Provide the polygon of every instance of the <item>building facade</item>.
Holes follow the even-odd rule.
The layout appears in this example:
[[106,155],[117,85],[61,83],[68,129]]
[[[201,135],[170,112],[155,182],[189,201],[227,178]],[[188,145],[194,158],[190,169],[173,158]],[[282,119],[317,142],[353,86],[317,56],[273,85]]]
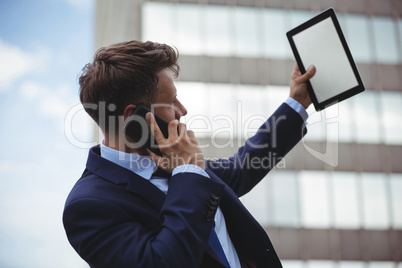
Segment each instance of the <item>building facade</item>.
[[185,121],[195,132],[207,158],[229,157],[288,96],[290,75],[295,63],[291,50],[286,38],[286,32],[329,7],[334,8],[366,88],[365,92],[318,113],[311,106],[308,110],[308,135],[279,163],[265,163],[277,166],[253,191],[240,199],[268,232],[285,267],[391,267],[402,267],[402,33],[402,1],[398,0],[211,0],[160,0],[156,1],[128,0],[96,0],[96,48],[127,40],[149,40],[173,45],[179,50],[181,73],[176,84],[179,98],[189,111]]

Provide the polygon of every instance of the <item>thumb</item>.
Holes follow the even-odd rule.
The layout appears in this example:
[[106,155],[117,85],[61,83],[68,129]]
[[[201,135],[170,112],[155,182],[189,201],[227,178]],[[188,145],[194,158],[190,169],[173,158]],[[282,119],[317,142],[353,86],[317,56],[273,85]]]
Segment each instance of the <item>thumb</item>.
[[307,72],[298,78],[297,77],[297,82],[300,83],[304,83],[308,80],[312,78],[315,74],[316,73],[316,69],[314,65],[312,65],[308,68]]

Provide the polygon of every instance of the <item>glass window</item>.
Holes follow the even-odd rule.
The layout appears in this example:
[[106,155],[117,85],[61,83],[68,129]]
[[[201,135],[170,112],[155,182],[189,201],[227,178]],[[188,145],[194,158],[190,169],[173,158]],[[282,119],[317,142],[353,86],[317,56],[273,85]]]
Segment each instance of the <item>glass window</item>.
[[373,17],[372,22],[374,33],[374,37],[375,53],[377,62],[384,63],[395,64],[399,62],[399,58],[397,45],[396,32],[396,26],[392,18],[384,17]]
[[261,25],[258,21],[261,15],[259,11],[255,8],[251,8],[235,7],[233,11],[234,19],[235,48],[235,52],[237,56],[248,57],[258,57],[261,53],[261,47],[260,49],[261,40],[259,30]]
[[380,114],[384,138],[385,143],[390,144],[402,144],[402,94],[398,92],[381,92],[380,97],[380,105],[382,109],[382,113]]
[[338,268],[364,268],[366,267],[364,262],[358,261],[340,261],[338,264]]
[[[207,84],[199,82],[188,82],[178,81],[176,85],[178,92],[178,97],[184,106],[188,108],[188,113],[185,119],[189,122],[196,133],[203,136],[208,136],[213,135],[214,131],[222,130],[220,136],[229,137],[229,128],[231,129],[230,134],[235,136],[239,135],[248,137],[252,135],[279,106],[284,102],[288,95],[288,87],[274,86],[264,87],[252,85],[214,84],[216,83]],[[202,129],[206,128],[205,118],[208,118],[208,123],[211,127],[209,132],[202,134]],[[199,127],[200,133],[196,132]]]
[[264,33],[263,37],[264,43],[263,54],[270,58],[283,58],[292,57],[292,53],[285,33],[291,28],[286,26],[286,20],[289,20],[289,12],[285,12],[282,10],[272,9],[268,9],[263,11],[263,28]]
[[[339,137],[340,117],[340,112],[341,106],[340,104],[336,104],[329,107],[324,110],[325,116],[324,122],[325,126],[325,136],[327,141],[338,142],[339,142]],[[346,121],[342,123],[348,123],[348,119]],[[344,109],[342,104],[342,108]]]
[[282,171],[276,170],[268,176],[271,181],[272,179],[272,193],[274,202],[273,203],[273,214],[274,224],[277,226],[285,226],[296,227],[300,226],[299,205],[298,183],[297,178],[297,172]]
[[392,262],[382,261],[373,261],[368,263],[368,268],[394,268],[395,266],[396,265]]
[[251,86],[241,85],[236,92],[237,116],[241,116],[241,118],[238,118],[237,123],[241,125],[242,133],[238,133],[243,137],[248,138],[254,135],[260,126],[265,122],[269,115],[265,114],[262,110],[262,99],[264,92],[260,86]]
[[356,177],[356,173],[340,172],[333,172],[332,175],[332,189],[333,193],[334,215],[334,223],[335,227],[340,228],[359,228],[360,226],[359,214],[358,199],[357,195],[358,191]]
[[373,91],[367,91],[367,90],[360,94],[356,97],[346,101],[353,101],[353,115],[355,122],[356,131],[355,136],[357,142],[366,143],[380,143],[380,130],[381,130],[379,121],[380,113],[378,102],[378,94]]
[[337,15],[338,21],[342,30],[343,34],[346,35],[346,33],[345,33],[347,29],[347,17],[352,16],[354,15],[346,14],[340,14],[338,13]]
[[308,133],[305,137],[306,140],[317,141],[317,140],[322,141],[326,140],[326,132],[325,115],[325,111],[319,112],[315,111],[314,105],[310,105],[310,106],[307,110],[309,116],[307,121],[307,125]]
[[328,260],[310,260],[309,259],[307,268],[333,268],[335,264],[335,262]]
[[346,26],[343,30],[345,37],[354,59],[357,62],[373,62],[373,51],[371,51],[371,39],[369,33],[369,29],[368,18],[363,16],[353,15],[344,16],[345,26]]
[[402,197],[401,192],[402,194],[402,175],[400,174],[394,174],[390,175],[390,185],[391,195],[392,209],[392,213],[393,227],[396,229],[402,229]]
[[205,13],[204,22],[206,29],[206,33],[205,37],[206,41],[206,53],[210,55],[229,56],[234,54],[234,50],[233,21],[231,18],[231,13],[232,9],[224,6],[216,6],[210,5],[205,8]]
[[[345,101],[340,103],[333,106],[338,106],[338,112],[339,110],[338,116],[340,116],[333,121],[337,122],[339,125],[339,141],[344,142],[351,142],[353,139],[354,124],[353,126],[354,118],[354,116],[352,112],[352,103],[348,101]],[[331,110],[331,107],[327,108]]]
[[352,131],[351,127],[352,121],[350,103],[346,102],[341,102],[341,103],[333,105],[320,112],[316,111],[313,104],[308,107],[307,112],[309,116],[307,122],[308,133],[305,137],[306,140],[334,141],[336,142],[341,141],[351,141]]
[[242,119],[246,120],[247,118],[257,114],[258,115],[263,115],[266,113],[262,109],[262,105],[263,105],[262,101],[263,95],[267,92],[264,92],[262,87],[255,85],[238,85],[237,90],[233,90],[235,94],[237,102],[241,102],[241,107],[242,111],[241,112],[244,118]]
[[[386,144],[402,144],[402,94],[398,92],[384,92],[378,93],[374,91],[366,91],[355,98],[353,98],[332,106],[321,112],[316,112],[312,104],[307,110],[310,116],[306,123],[309,131],[305,138],[307,140],[338,140],[342,142],[350,142],[356,140],[359,142],[377,143],[383,139]],[[336,124],[339,131],[334,132],[329,128]]]
[[[211,5],[204,6],[192,4],[184,4],[145,2],[143,8],[142,39],[165,43],[176,46],[184,54],[198,54],[205,53],[209,55],[229,56],[234,55],[245,57],[257,57],[263,55],[272,58],[294,58],[286,37],[286,32],[313,17],[317,13],[308,11],[296,10],[289,11],[274,9],[264,9]],[[394,64],[402,61],[398,46],[398,42],[402,43],[402,20],[395,20],[385,17],[373,17],[369,22],[365,16],[353,15],[344,16],[339,14],[338,17],[355,61],[362,62],[370,62],[374,59],[381,63],[389,63]],[[369,36],[370,22],[372,26],[374,37]],[[396,39],[398,31],[400,40]],[[375,53],[371,50],[375,47]]]
[[197,137],[203,137],[211,135],[212,129],[208,115],[207,105],[208,101],[208,90],[207,85],[203,83],[191,82],[176,82],[177,96],[180,101],[187,109],[188,113],[185,117],[185,122],[188,128],[193,130]]
[[384,174],[376,173],[361,173],[362,196],[363,216],[363,226],[368,229],[384,229],[389,228],[390,224],[389,219],[389,210],[387,196],[387,188]]
[[291,10],[290,13],[290,18],[289,22],[290,22],[289,30],[296,27],[310,19],[317,14],[310,11],[296,10]]
[[145,41],[150,40],[156,42],[165,43],[170,45],[177,46],[175,35],[176,32],[174,20],[174,11],[170,3],[157,3],[147,2],[143,4],[143,14],[142,35],[142,39]]
[[182,54],[201,54],[203,51],[204,45],[202,36],[201,32],[201,28],[203,24],[201,21],[201,13],[204,8],[198,5],[180,4],[175,4],[176,14],[177,25],[176,32],[177,38],[177,42],[176,46]]
[[399,52],[399,59],[401,63],[402,61],[402,19],[399,19],[398,22],[398,26],[397,24],[398,28],[399,42],[398,46]]
[[279,106],[286,100],[289,95],[289,87],[285,86],[266,86],[264,90],[263,97],[263,112],[268,116],[269,116],[276,111]]
[[272,204],[272,188],[270,179],[265,178],[255,187],[247,194],[245,196],[241,197],[241,201],[244,205],[262,226],[267,226],[271,224],[272,218],[270,214],[270,204]]
[[283,267],[290,268],[303,268],[305,267],[305,263],[303,261],[297,260],[281,260],[281,262],[283,266]]
[[328,190],[327,179],[328,173],[323,172],[303,171],[299,173],[300,183],[301,210],[302,222],[303,226],[307,227],[318,228],[328,228],[330,225],[330,220],[329,213],[330,209],[329,204],[329,194]]
[[207,110],[207,114],[211,121],[213,131],[212,135],[213,141],[216,138],[225,138],[227,143],[229,142],[228,138],[237,136],[239,134],[236,128],[239,119],[238,116],[238,104],[235,97],[236,89],[235,85],[227,84],[208,84],[208,90],[209,94],[213,94],[213,98],[211,95],[208,95],[206,104]]

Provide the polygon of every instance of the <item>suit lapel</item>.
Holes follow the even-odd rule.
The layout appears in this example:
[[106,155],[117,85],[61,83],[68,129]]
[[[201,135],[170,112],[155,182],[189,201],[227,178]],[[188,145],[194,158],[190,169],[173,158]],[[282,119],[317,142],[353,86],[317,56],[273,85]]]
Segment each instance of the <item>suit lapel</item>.
[[90,150],[88,159],[87,164],[87,169],[98,176],[103,178],[115,184],[126,184],[126,190],[132,193],[141,197],[146,200],[150,203],[159,211],[161,208],[165,199],[165,194],[149,181],[145,179],[131,171],[105,159],[100,156],[100,149],[99,145],[94,147]]
[[159,212],[165,200],[166,196],[161,190],[147,180],[139,176],[134,176],[130,178],[127,185],[126,190],[131,192],[142,197],[143,198],[153,205]]

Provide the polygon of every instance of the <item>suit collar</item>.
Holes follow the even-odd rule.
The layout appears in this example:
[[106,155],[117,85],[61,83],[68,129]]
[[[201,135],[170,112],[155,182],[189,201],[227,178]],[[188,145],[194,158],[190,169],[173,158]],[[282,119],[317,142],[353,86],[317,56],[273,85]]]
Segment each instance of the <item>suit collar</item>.
[[90,149],[88,158],[86,166],[87,169],[98,176],[103,178],[115,184],[127,184],[131,177],[140,177],[131,171],[116,164],[100,156],[100,146],[98,145]]
[[112,183],[117,184],[127,185],[126,190],[131,192],[142,197],[146,200],[152,204],[159,210],[160,210],[162,206],[165,199],[165,194],[154,185],[152,183],[133,172],[114,163],[101,157],[100,154],[100,146],[98,145],[91,148],[89,152],[88,160],[86,166],[87,169],[98,176]]

